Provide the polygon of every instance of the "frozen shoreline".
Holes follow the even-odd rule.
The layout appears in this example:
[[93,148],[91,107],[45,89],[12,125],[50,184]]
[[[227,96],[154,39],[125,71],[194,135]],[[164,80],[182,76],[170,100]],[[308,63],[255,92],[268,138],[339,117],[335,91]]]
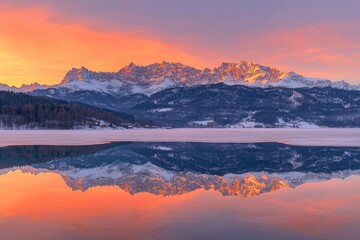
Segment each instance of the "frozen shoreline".
[[293,145],[306,146],[335,146],[360,147],[360,129],[335,129],[328,128],[324,129],[147,129],[125,130],[105,130],[101,131],[91,130],[0,130],[0,147],[16,145],[90,145],[113,142],[135,141],[144,142],[196,142],[219,143],[246,143],[269,142],[275,142]]

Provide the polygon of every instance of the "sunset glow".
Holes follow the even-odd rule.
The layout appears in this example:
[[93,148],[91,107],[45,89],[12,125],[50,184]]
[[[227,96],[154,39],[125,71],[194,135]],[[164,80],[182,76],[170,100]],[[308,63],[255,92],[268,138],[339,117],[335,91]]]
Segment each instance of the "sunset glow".
[[[353,83],[360,83],[360,31],[360,19],[354,11],[358,2],[352,4],[343,4],[339,7],[332,1],[320,1],[312,6],[313,11],[307,11],[302,2],[297,5],[298,13],[290,14],[294,5],[282,4],[283,11],[278,10],[281,1],[275,1],[273,5],[261,4],[256,8],[249,3],[242,5],[237,1],[211,1],[206,4],[200,0],[193,7],[191,1],[184,1],[182,5],[172,5],[161,0],[150,3],[143,1],[110,1],[102,6],[99,1],[62,1],[61,7],[57,1],[0,1],[0,83],[18,86],[35,82],[43,84],[54,84],[60,82],[69,69],[83,66],[96,71],[116,71],[131,62],[144,65],[164,60],[184,63],[198,68],[213,67],[223,62],[237,62],[244,59],[279,68],[284,71],[294,71],[307,76],[349,81]],[[210,14],[212,9],[219,9],[217,17]],[[268,10],[278,17],[266,18]],[[185,9],[180,16],[175,9]],[[306,20],[297,20],[300,15]],[[332,15],[336,10],[340,14]],[[234,9],[227,7],[234,4]]]
[[147,64],[164,59],[175,60],[179,59],[190,64],[197,64],[195,58],[184,52],[157,39],[124,32],[101,32],[92,30],[80,24],[62,24],[49,21],[52,15],[49,10],[41,8],[21,10],[2,10],[0,14],[0,59],[1,63],[0,82],[18,86],[25,83],[39,82],[49,84],[59,83],[67,71],[73,67],[85,66],[98,71],[116,71],[130,62],[136,62]]
[[360,0],[75,0],[0,0],[0,239],[58,240],[151,239],[248,239],[331,239],[354,240],[360,237],[360,29]]

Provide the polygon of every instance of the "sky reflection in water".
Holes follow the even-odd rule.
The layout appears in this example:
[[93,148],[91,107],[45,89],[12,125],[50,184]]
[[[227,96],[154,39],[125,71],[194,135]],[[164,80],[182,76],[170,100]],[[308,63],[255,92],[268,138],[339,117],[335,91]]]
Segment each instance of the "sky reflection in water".
[[[90,147],[60,147],[38,146],[1,148],[0,205],[0,223],[1,239],[88,239],[111,238],[136,239],[182,239],[186,238],[209,239],[356,239],[360,233],[360,195],[359,157],[357,148],[295,147],[278,144],[222,144],[162,143],[123,143],[100,145]],[[252,156],[251,162],[247,156]]]

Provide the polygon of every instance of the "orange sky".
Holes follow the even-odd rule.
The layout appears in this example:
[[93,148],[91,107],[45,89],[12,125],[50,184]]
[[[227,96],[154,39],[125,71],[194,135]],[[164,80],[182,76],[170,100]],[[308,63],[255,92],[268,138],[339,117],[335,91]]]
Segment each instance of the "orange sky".
[[[94,71],[117,71],[131,62],[141,65],[164,61],[179,62],[199,68],[219,66],[222,62],[236,62],[243,59],[278,68],[283,71],[293,71],[306,76],[348,81],[352,83],[360,83],[360,20],[356,11],[357,3],[353,0],[341,5],[332,0],[327,1],[319,0],[319,4],[308,4],[304,2],[280,4],[276,1],[271,5],[246,2],[229,0],[221,3],[211,0],[208,5],[201,4],[205,0],[199,0],[196,4],[191,1],[185,1],[169,4],[162,0],[155,0],[151,3],[142,0],[130,1],[110,1],[105,4],[97,0],[60,1],[50,1],[35,0],[31,2],[20,0],[7,1],[0,0],[0,83],[18,86],[35,82],[43,84],[57,84],[71,68],[84,66]],[[295,6],[299,11],[290,13]],[[244,8],[230,7],[240,5]]]
[[38,8],[36,9],[16,10],[8,9],[0,11],[0,82],[18,86],[24,83],[41,82],[39,83],[53,84],[58,83],[70,68],[84,66],[97,71],[116,71],[131,62],[143,64],[148,64],[166,59],[170,61],[181,60],[192,65],[199,65],[199,60],[174,46],[170,46],[161,40],[123,32],[98,32],[77,24],[67,24],[53,23],[49,21],[50,13],[48,9]]

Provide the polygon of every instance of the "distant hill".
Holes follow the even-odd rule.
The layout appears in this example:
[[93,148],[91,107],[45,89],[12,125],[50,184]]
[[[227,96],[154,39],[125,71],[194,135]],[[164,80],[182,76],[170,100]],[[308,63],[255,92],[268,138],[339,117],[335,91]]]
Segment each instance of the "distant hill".
[[135,116],[154,121],[163,126],[176,127],[229,127],[250,128],[265,127],[288,128],[346,127],[360,127],[360,91],[341,90],[332,88],[302,88],[294,89],[274,87],[270,88],[255,88],[237,85],[231,86],[222,83],[218,84],[167,89],[152,95],[145,101],[132,107],[127,111]]
[[[82,91],[66,92],[59,89],[53,89],[50,96],[56,98],[73,102],[80,102],[98,107],[110,109],[116,111],[129,113],[140,119],[155,122],[158,126],[171,127],[215,127],[256,128],[265,127],[288,128],[348,127],[360,127],[360,91],[338,89],[330,87],[298,88],[293,89],[278,87],[261,88],[238,85],[228,85],[221,83],[197,86],[169,88],[148,96],[141,94],[133,94],[124,96],[90,91]],[[37,90],[30,94],[47,95],[47,90]]]
[[38,129],[69,129],[107,127],[127,127],[130,125],[138,125],[131,114],[121,113],[77,103],[70,103],[60,100],[53,99],[46,97],[37,97],[31,96],[21,93],[17,93],[4,91],[0,91],[0,129]]

